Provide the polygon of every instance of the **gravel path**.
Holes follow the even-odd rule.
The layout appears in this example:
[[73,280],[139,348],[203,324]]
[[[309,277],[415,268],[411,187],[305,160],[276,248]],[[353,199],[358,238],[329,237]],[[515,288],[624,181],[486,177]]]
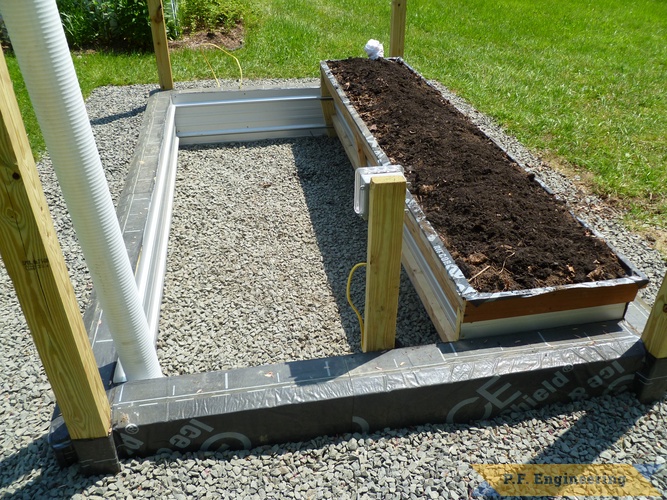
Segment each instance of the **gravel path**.
[[[138,497],[171,498],[201,497],[224,498],[469,498],[483,482],[469,464],[517,462],[664,464],[667,458],[667,404],[642,405],[630,394],[562,404],[467,425],[428,425],[368,434],[327,437],[240,452],[177,454],[142,460],[124,460],[118,476],[85,478],[78,475],[76,466],[60,471],[46,441],[54,400],[10,282],[0,263],[0,362],[3,366],[0,383],[0,498]],[[190,148],[182,151],[177,190],[173,240],[188,243],[170,247],[159,348],[166,373],[194,372],[355,351],[359,340],[355,317],[340,299],[349,267],[364,258],[364,224],[351,214],[351,183],[345,154],[335,140],[323,138],[228,145],[222,148]],[[154,85],[96,89],[87,103],[114,200],[120,192],[136,142],[146,100]],[[510,139],[504,138],[557,193],[567,199],[580,216],[600,232],[654,281],[643,295],[650,303],[665,272],[664,262],[645,240],[622,229],[617,213],[529,155]],[[90,280],[48,159],[39,164],[40,173],[80,304],[84,307],[91,289]],[[436,338],[410,285],[405,279],[398,338],[405,346],[431,342]],[[660,490],[667,493],[667,472],[662,468],[651,479]],[[214,330],[222,335],[202,334],[198,350],[189,351],[193,335]],[[216,245],[196,245],[194,235],[205,233]],[[477,117],[491,133],[498,132],[490,121]],[[220,294],[217,287],[233,287],[233,293]],[[295,338],[285,338],[287,331],[304,332]]]

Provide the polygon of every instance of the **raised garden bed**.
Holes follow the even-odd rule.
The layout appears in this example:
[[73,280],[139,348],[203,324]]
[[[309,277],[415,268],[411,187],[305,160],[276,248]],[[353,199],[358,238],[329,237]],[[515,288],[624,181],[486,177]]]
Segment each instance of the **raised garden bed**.
[[323,97],[334,98],[323,103],[326,120],[340,138],[354,166],[402,164],[410,187],[406,195],[405,239],[403,263],[441,336],[446,340],[623,318],[627,304],[648,280],[575,217],[524,165],[513,159],[401,59],[350,59],[321,63]]

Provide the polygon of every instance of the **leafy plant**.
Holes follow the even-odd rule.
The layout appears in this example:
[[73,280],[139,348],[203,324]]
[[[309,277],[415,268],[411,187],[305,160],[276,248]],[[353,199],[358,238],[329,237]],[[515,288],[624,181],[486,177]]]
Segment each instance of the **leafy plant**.
[[229,30],[242,21],[247,8],[240,0],[181,0],[179,3],[178,16],[180,25],[185,32],[190,32],[206,30],[212,30],[216,28],[220,28],[224,30]]
[[57,0],[57,4],[59,9],[64,30],[70,45],[77,48],[89,47],[104,43],[110,39],[110,26],[109,13],[106,8],[106,5],[95,0]]
[[113,2],[114,10],[111,18],[113,42],[119,42],[134,49],[149,50],[152,48],[152,38],[147,4],[146,0],[117,0]]
[[[56,0],[68,42],[71,47],[79,49],[92,47],[97,48],[101,47],[130,50],[151,50],[152,42],[147,4],[146,0]],[[174,20],[168,19],[167,25],[173,35],[175,31]]]

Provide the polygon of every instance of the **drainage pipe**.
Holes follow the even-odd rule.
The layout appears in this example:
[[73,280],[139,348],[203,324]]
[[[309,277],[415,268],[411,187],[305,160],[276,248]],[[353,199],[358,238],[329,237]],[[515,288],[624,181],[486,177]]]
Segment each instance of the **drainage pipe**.
[[149,329],[98,152],[62,26],[55,0],[0,0],[0,8],[49,152],[106,320],[128,380],[155,378],[162,376],[152,336]]

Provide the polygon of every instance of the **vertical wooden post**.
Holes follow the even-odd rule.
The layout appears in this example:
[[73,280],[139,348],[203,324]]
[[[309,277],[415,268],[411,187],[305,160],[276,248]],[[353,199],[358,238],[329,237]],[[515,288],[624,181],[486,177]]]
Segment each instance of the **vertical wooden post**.
[[163,6],[162,0],[148,0],[148,5],[154,49],[156,57],[159,80],[160,86],[162,90],[173,90],[173,81],[165,22]]
[[405,32],[406,22],[407,0],[392,0],[391,20],[390,41],[390,57],[404,57]]
[[403,225],[405,203],[406,181],[402,174],[371,177],[369,196],[368,240],[367,253],[365,311],[365,324],[362,339],[362,348],[364,352],[389,349],[394,348],[400,279]]
[[108,438],[110,434],[110,406],[98,370],[46,202],[16,100],[4,57],[0,52],[0,253],[16,290],[17,295],[47,375],[60,407],[71,438],[75,440]]
[[325,122],[327,129],[328,136],[333,137],[337,136],[333,123],[333,117],[335,114],[335,107],[333,99],[328,87],[326,84],[326,78],[324,73],[322,70],[320,75],[321,105]]
[[642,335],[642,339],[648,352],[657,359],[667,358],[667,274],[666,274],[660,289],[657,295],[648,320],[646,324]]
[[662,398],[667,391],[667,275],[666,273],[641,337],[648,353],[644,368],[636,376],[636,389],[639,400],[643,402],[650,402]]

